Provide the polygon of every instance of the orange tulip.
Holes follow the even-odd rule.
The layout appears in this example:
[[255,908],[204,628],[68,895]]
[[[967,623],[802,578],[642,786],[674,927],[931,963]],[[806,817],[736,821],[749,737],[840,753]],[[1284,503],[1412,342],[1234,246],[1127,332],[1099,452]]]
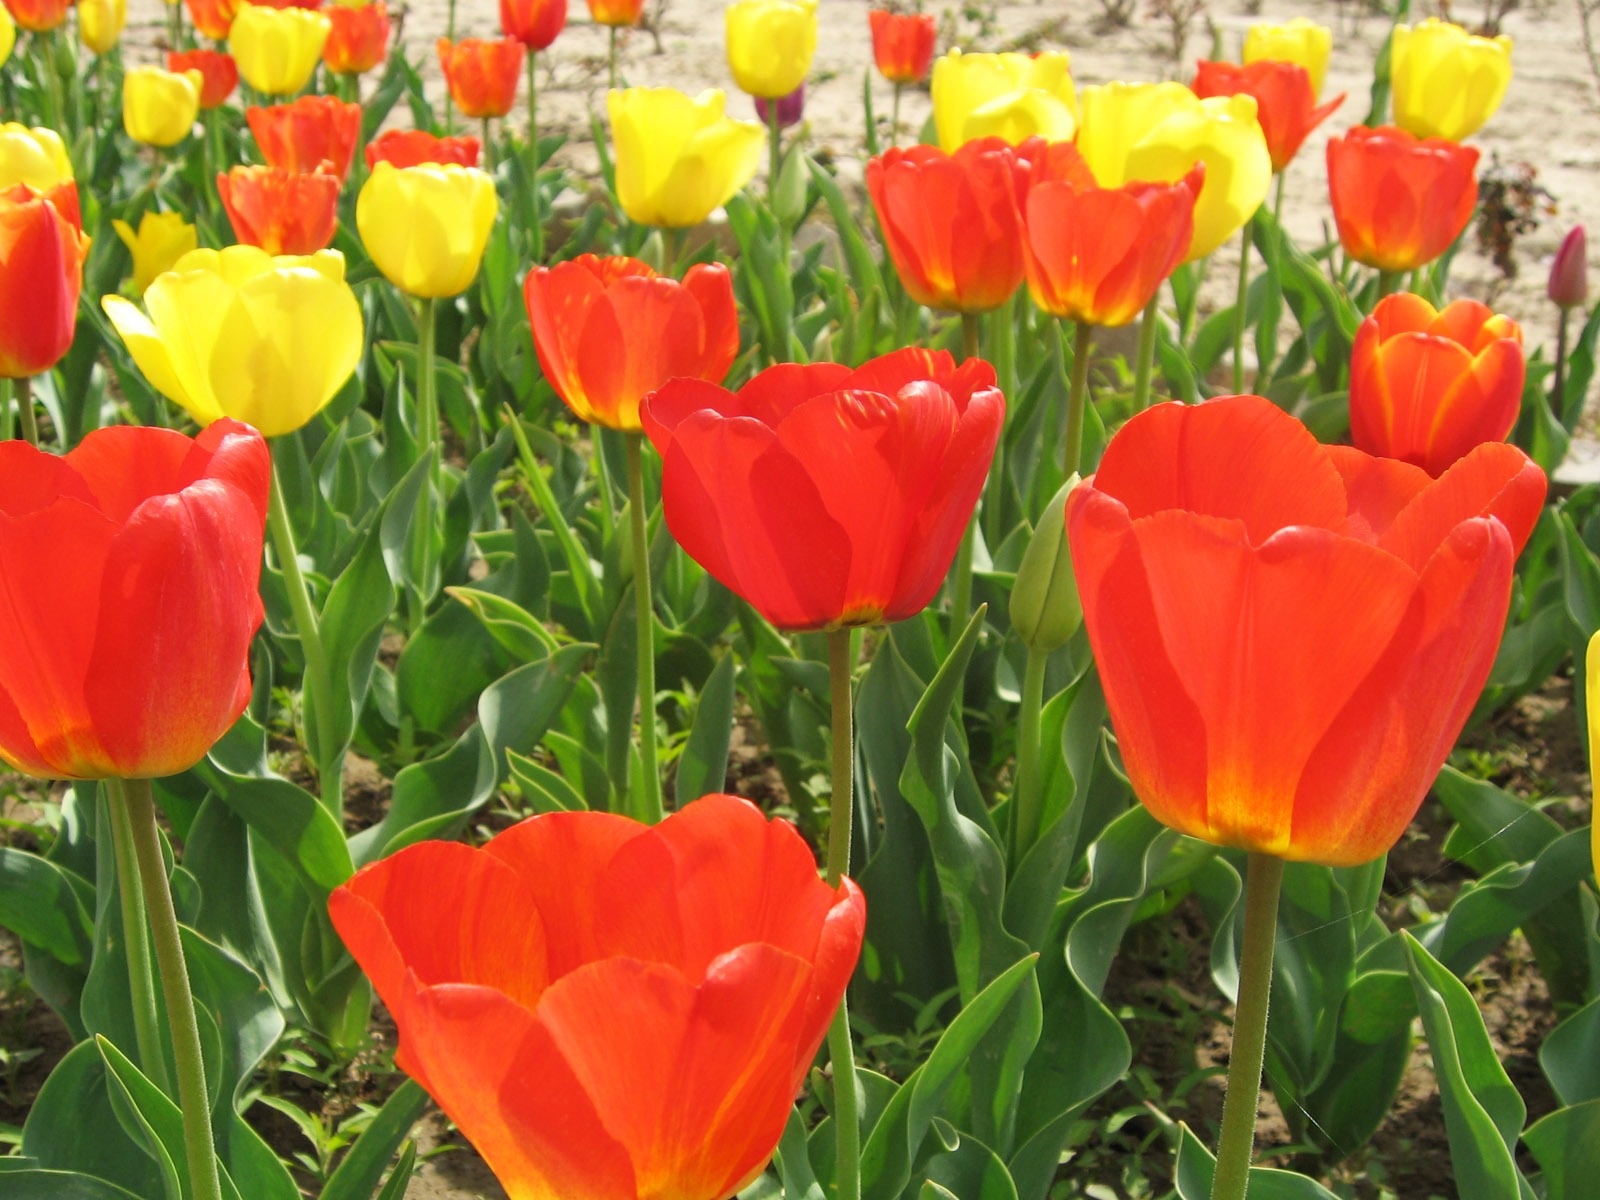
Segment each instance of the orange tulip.
[[515,100],[519,76],[526,51],[524,44],[514,38],[508,37],[494,41],[467,38],[453,44],[442,37],[435,43],[442,69],[452,98],[464,116],[475,118],[503,117],[509,112]]
[[1458,300],[1438,311],[1424,298],[1403,292],[1383,298],[1358,330],[1353,347],[1349,396],[1352,442],[1366,453],[1410,462],[1436,477],[1480,443],[1504,441],[1517,419],[1526,375],[1520,326],[1475,300]]
[[248,124],[268,165],[292,172],[306,174],[317,172],[325,162],[341,182],[347,178],[361,126],[361,106],[326,96],[304,96],[290,103],[248,108],[246,115]]
[[631,27],[637,23],[642,12],[644,0],[586,0],[592,21],[600,25],[618,27]]
[[195,70],[201,73],[200,107],[204,110],[216,108],[225,102],[237,86],[239,79],[237,67],[231,55],[213,50],[196,49],[182,52],[169,52],[167,58],[167,70],[174,73]]
[[500,0],[500,13],[502,32],[508,37],[515,38],[528,49],[536,51],[548,48],[562,31],[567,20],[567,0]]
[[341,182],[331,173],[297,173],[270,166],[238,166],[216,177],[219,194],[239,243],[260,247],[272,255],[309,255],[329,246],[337,227],[337,205]]
[[401,1037],[397,1063],[427,1089],[476,1147],[512,1197],[672,1197],[676,1200],[725,1200],[754,1180],[770,1158],[860,952],[865,902],[850,879],[831,889],[819,879],[811,850],[793,829],[737,797],[714,794],[693,802],[654,827],[604,812],[570,812],[531,817],[478,848],[440,841],[422,841],[365,868],[329,898],[332,922],[393,1016]]
[[1119,327],[1137,319],[1164,280],[1185,260],[1193,233],[1194,209],[1204,176],[1204,165],[1197,165],[1178,183],[1130,183],[1118,188],[1100,188],[1072,143],[1043,144],[1025,143],[1020,152],[1036,156],[1025,203],[1023,249],[1030,294],[1041,309],[1053,315],[1096,326]]
[[888,81],[901,84],[919,82],[927,78],[930,72],[937,39],[937,20],[930,14],[893,13],[883,10],[872,10],[868,13],[875,61],[878,70]]
[[1309,133],[1343,103],[1343,93],[1318,107],[1309,74],[1301,65],[1285,61],[1261,59],[1242,66],[1226,62],[1200,61],[1192,89],[1201,98],[1248,93],[1257,100],[1257,116],[1265,136],[1274,172],[1282,172],[1294,158]]
[[676,376],[720,383],[739,352],[739,331],[731,275],[721,263],[692,266],[681,283],[632,258],[584,255],[551,268],[535,267],[525,280],[524,291],[537,355],[546,378],[577,416],[586,421],[633,432],[643,430],[638,409],[643,398]]
[[70,216],[61,213],[48,197],[25,184],[16,184],[0,192],[0,378],[30,377],[51,368],[66,352],[73,341],[84,260],[89,242]]
[[1317,442],[1302,424],[1262,397],[1238,395],[1196,405],[1164,404],[1132,418],[1110,442],[1099,469],[1069,497],[1066,521],[1085,623],[1127,773],[1141,801],[1158,821],[1204,840],[1297,861],[1354,866],[1389,850],[1415,813],[1474,705],[1495,657],[1508,606],[1513,562],[1543,507],[1545,476],[1519,449],[1501,442],[1481,445],[1437,480],[1411,465]]
[[5,0],[6,5],[17,25],[32,32],[47,32],[60,26],[65,21],[74,0]]
[[20,441],[0,442],[0,607],[8,614],[0,626],[0,757],[27,774],[48,778],[161,777],[187,769],[234,723],[250,698],[249,649],[263,612],[257,589],[268,500],[270,457],[262,435],[238,422],[223,418],[194,440],[174,430],[120,426],[94,431],[63,458],[45,454]]
[[232,24],[242,0],[185,0],[189,12],[197,32],[214,41],[223,41],[228,38]]
[[1024,277],[1020,214],[1026,187],[1026,166],[1014,150],[999,138],[985,138],[963,144],[953,155],[927,145],[891,149],[867,163],[866,182],[891,260],[908,293],[921,305],[949,311],[978,312],[998,307],[1012,295]]
[[357,7],[336,6],[325,10],[331,24],[329,35],[323,47],[323,59],[329,70],[338,74],[362,74],[382,64],[386,57],[391,30],[391,24],[384,0],[374,0]]
[[784,364],[761,371],[736,394],[701,380],[673,379],[649,397],[642,410],[644,428],[663,459],[663,509],[670,532],[689,556],[782,629],[833,629],[901,620],[921,612],[944,581],[987,475],[1004,417],[1004,401],[989,363],[970,358],[958,368],[949,352],[908,348],[870,360],[855,370],[834,363]]
[[391,129],[381,134],[366,146],[365,155],[369,169],[381,161],[387,161],[397,167],[415,166],[429,163],[442,164],[455,164],[466,167],[477,167],[481,148],[479,139],[473,136],[455,136],[437,137],[424,131]]
[[1327,167],[1332,206],[1340,239],[1347,254],[1365,265],[1389,272],[1413,270],[1434,260],[1452,244],[1471,218],[1477,199],[1476,167],[1480,152],[1473,148],[1436,138],[1420,140],[1396,127],[1356,127],[1327,143]]

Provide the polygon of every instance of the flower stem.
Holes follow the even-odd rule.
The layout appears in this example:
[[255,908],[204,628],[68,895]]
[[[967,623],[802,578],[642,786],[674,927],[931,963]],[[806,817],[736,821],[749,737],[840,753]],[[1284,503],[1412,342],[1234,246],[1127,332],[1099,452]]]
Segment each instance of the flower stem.
[[293,619],[305,662],[303,689],[309,696],[313,717],[311,724],[316,734],[320,800],[325,808],[337,817],[341,815],[343,798],[342,777],[343,746],[335,748],[328,724],[332,714],[333,696],[328,658],[321,638],[320,623],[298,560],[298,549],[283,495],[283,489],[274,455],[268,509],[268,529],[285,583]]
[[528,97],[527,104],[528,126],[529,183],[533,208],[532,233],[533,241],[532,248],[534,265],[542,265],[544,256],[544,237],[538,181],[539,160],[538,97],[536,73],[536,53],[530,49],[526,57],[527,67]]
[[[954,568],[952,611],[958,627],[965,623],[971,613],[972,566],[979,513],[975,510],[968,522],[957,552]],[[961,315],[964,361],[976,358],[979,351],[979,314],[964,311]]]
[[221,1200],[221,1191],[211,1127],[210,1108],[197,1019],[184,958],[178,924],[161,847],[150,783],[146,778],[125,780],[124,789],[145,903],[150,919],[155,952],[171,1030],[187,1161],[194,1200]]
[[1562,305],[1559,313],[1553,382],[1550,397],[1550,407],[1558,422],[1562,420],[1564,409],[1565,374],[1568,349],[1570,308]]
[[[778,218],[777,207],[777,193],[781,169],[781,130],[778,98],[773,98],[768,103],[769,165],[769,201],[773,208],[774,216]],[[778,222],[781,228],[782,222],[780,217]]]
[[649,548],[643,484],[642,445],[645,435],[641,432],[628,432],[625,436],[627,456],[636,615],[637,670],[640,752],[643,774],[639,791],[644,806],[639,819],[652,824],[661,821],[663,809],[656,744],[655,675]]
[[1397,291],[1401,283],[1402,272],[1394,271],[1380,270],[1378,280],[1377,299],[1381,300]]
[[[828,632],[832,733],[832,795],[826,871],[827,885],[837,888],[848,870],[853,813],[852,631],[846,627]],[[860,1193],[860,1136],[855,1071],[846,996],[842,996],[828,1033],[828,1045],[833,1074],[834,1103],[833,1112],[836,1140],[834,1200],[858,1200]]]
[[1040,773],[1041,729],[1043,694],[1048,653],[1029,648],[1025,665],[1017,730],[1017,773],[1009,820],[1013,870],[1019,865],[1039,834],[1041,781]]
[[890,138],[890,148],[897,147],[900,117],[900,109],[903,86],[901,82],[895,82],[893,91],[892,114]]
[[31,393],[31,377],[21,376],[15,379],[15,391],[16,409],[22,437],[28,444],[37,448],[39,444],[39,437]]
[[1243,393],[1245,384],[1244,348],[1247,323],[1246,311],[1248,304],[1249,280],[1250,221],[1241,227],[1240,258],[1233,328],[1233,390],[1235,394]]
[[1281,858],[1253,851],[1249,856],[1245,892],[1245,918],[1232,1044],[1211,1200],[1245,1200],[1263,1065],[1279,897],[1284,869]]
[[496,164],[496,158],[491,133],[490,118],[486,116],[481,119],[481,138],[485,169],[492,177]]
[[1132,412],[1136,414],[1149,406],[1158,309],[1159,287],[1145,307],[1141,316],[1139,334],[1136,352],[1135,375],[1132,399]]
[[140,881],[139,865],[123,781],[112,778],[106,780],[107,801],[103,809],[108,815],[117,874],[119,900],[128,965],[131,1000],[139,1064],[145,1075],[164,1091],[170,1091],[160,1034],[149,942],[149,931]]
[[434,548],[435,507],[438,499],[440,469],[439,454],[439,418],[435,369],[436,323],[435,318],[436,300],[430,297],[419,298],[417,315],[418,343],[416,390],[417,400],[416,427],[419,455],[429,459],[428,477],[420,491],[414,521],[418,559],[415,579],[416,589],[412,628],[420,627],[427,604],[432,598],[437,570]]
[[1074,337],[1074,352],[1071,388],[1068,400],[1065,446],[1065,477],[1069,477],[1080,469],[1084,420],[1087,397],[1087,380],[1093,327],[1085,321],[1075,322]]
[[617,56],[619,28],[615,25],[609,25],[608,55],[608,88],[617,89]]

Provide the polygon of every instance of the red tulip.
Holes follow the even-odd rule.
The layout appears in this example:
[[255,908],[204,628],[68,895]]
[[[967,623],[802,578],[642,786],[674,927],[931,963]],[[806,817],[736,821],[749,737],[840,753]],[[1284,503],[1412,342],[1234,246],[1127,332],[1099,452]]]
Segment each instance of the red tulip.
[[1567,232],[1553,260],[1547,282],[1547,294],[1550,300],[1562,308],[1585,307],[1588,297],[1587,248],[1585,227],[1580,223]]
[[248,646],[263,617],[257,590],[271,464],[264,439],[247,425],[223,418],[194,439],[167,429],[112,427],[91,433],[73,450],[59,459],[18,441],[0,442],[0,607],[8,614],[0,624],[0,756],[25,773],[48,778],[161,777],[195,764],[242,712],[250,696]]
[[195,49],[182,52],[169,52],[167,58],[167,71],[178,73],[191,69],[198,70],[202,76],[200,103],[202,109],[216,108],[225,102],[237,86],[239,79],[237,65],[230,54],[206,49]]
[[1192,89],[1201,98],[1248,93],[1257,100],[1257,115],[1266,139],[1274,173],[1280,172],[1288,166],[1311,131],[1343,103],[1343,93],[1318,107],[1309,74],[1305,68],[1293,62],[1262,59],[1241,66],[1226,62],[1200,61]]
[[478,137],[466,135],[437,137],[424,131],[392,129],[384,132],[367,144],[365,151],[368,168],[374,167],[379,161],[387,161],[398,168],[427,164],[455,164],[466,167],[477,167],[481,148]]
[[90,242],[74,224],[75,212],[64,215],[48,197],[21,183],[0,192],[0,378],[30,377],[50,368],[65,354],[73,341],[84,259]]
[[74,0],[5,0],[5,4],[18,26],[33,32],[47,32],[60,26],[65,20]]
[[338,74],[362,74],[382,64],[386,57],[391,30],[391,24],[384,0],[375,0],[357,7],[335,6],[326,10],[332,27],[323,48],[323,59],[329,70]]
[[937,21],[931,14],[902,14],[881,10],[872,10],[868,13],[875,61],[878,70],[889,81],[902,84],[919,82],[929,76],[937,38]]
[[274,255],[309,255],[328,246],[336,230],[340,180],[331,173],[299,174],[268,166],[239,166],[217,176],[217,188],[238,242],[259,247]]
[[1480,443],[1504,441],[1515,423],[1520,407],[1525,371],[1520,326],[1475,300],[1458,300],[1440,311],[1420,296],[1404,293],[1384,297],[1358,330],[1353,347],[1349,396],[1352,442],[1366,453],[1410,462],[1436,477]]
[[948,352],[907,348],[870,361],[855,370],[836,364],[780,365],[761,372],[736,394],[698,380],[674,379],[650,397],[642,410],[644,427],[663,459],[663,506],[669,529],[688,555],[782,629],[829,629],[905,619],[928,605],[944,579],[983,485],[1003,421],[1005,406],[989,364],[972,358],[957,368]]
[[592,21],[600,25],[618,27],[631,27],[637,23],[643,8],[644,0],[586,0]]
[[1102,327],[1122,326],[1137,318],[1165,279],[1184,261],[1192,239],[1194,206],[1205,174],[1201,164],[1176,183],[1131,183],[1118,188],[1099,188],[1076,147],[1069,143],[1052,143],[1048,148],[1030,143],[1036,162],[1025,202],[1023,246],[1030,294],[1041,309],[1056,316]]
[[721,263],[692,266],[681,284],[633,258],[584,255],[551,268],[534,267],[523,285],[536,351],[546,378],[577,416],[587,421],[622,430],[641,431],[640,402],[675,376],[720,383],[739,352],[739,328],[730,272]]
[[464,116],[475,118],[504,117],[513,106],[526,50],[521,41],[508,37],[493,41],[467,38],[452,44],[448,39],[438,38],[436,48],[451,97]]
[[769,1160],[859,954],[866,914],[861,892],[848,878],[833,890],[818,878],[814,856],[793,828],[736,797],[715,794],[694,802],[654,827],[596,811],[531,817],[478,848],[436,841],[418,843],[365,868],[329,899],[333,924],[391,1012],[400,1031],[399,1064],[428,1090],[476,1147],[511,1195],[724,1200],[748,1185]]
[[890,258],[907,292],[923,306],[957,312],[979,312],[997,307],[1013,294],[1025,276],[1020,217],[1026,190],[1026,165],[1012,148],[997,137],[969,141],[952,155],[927,145],[891,149],[867,162],[866,182]]
[[1387,272],[1406,271],[1433,261],[1451,245],[1470,219],[1477,201],[1476,169],[1478,150],[1439,138],[1418,139],[1396,127],[1369,128],[1358,126],[1327,142],[1327,163],[1331,200],[1340,239],[1346,253],[1361,263]]
[[1330,865],[1361,864],[1387,851],[1410,821],[1477,699],[1493,661],[1508,607],[1513,561],[1540,514],[1545,476],[1518,448],[1502,443],[1482,444],[1437,480],[1409,464],[1317,443],[1304,426],[1266,399],[1242,395],[1191,406],[1164,404],[1135,417],[1113,438],[1097,472],[1069,497],[1066,521],[1087,631],[1129,777],[1150,814],[1173,828],[1217,844]]
[[228,38],[232,23],[242,0],[185,0],[197,32],[215,41],[222,41]]
[[361,106],[328,96],[308,95],[284,104],[250,107],[246,113],[248,124],[268,165],[296,173],[309,174],[328,169],[342,182],[347,178],[361,127]]
[[259,3],[267,7],[278,9],[299,8],[311,10],[322,10],[325,0],[247,0],[251,3]]
[[531,50],[538,51],[550,46],[563,29],[567,18],[567,0],[500,0],[500,14],[502,31],[507,37],[514,38]]

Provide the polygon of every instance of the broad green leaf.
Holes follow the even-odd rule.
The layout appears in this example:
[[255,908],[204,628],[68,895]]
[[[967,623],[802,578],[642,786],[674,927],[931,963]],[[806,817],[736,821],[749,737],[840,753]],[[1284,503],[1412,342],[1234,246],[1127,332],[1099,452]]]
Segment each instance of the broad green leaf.
[[735,658],[731,653],[720,656],[701,690],[687,741],[677,763],[675,798],[679,808],[702,795],[725,790],[735,705]]
[[[1209,1200],[1215,1168],[1215,1155],[1203,1145],[1185,1123],[1179,1123],[1175,1178],[1178,1200]],[[1251,1200],[1337,1200],[1334,1194],[1309,1177],[1293,1172],[1267,1168],[1252,1167],[1248,1174],[1248,1195]]]
[[1543,1200],[1589,1200],[1595,1190],[1595,1180],[1600,1177],[1600,1099],[1592,1099],[1552,1112],[1533,1124],[1523,1133],[1522,1140],[1542,1169]]
[[[407,1080],[391,1095],[342,1160],[323,1188],[319,1200],[369,1200],[399,1146],[431,1102],[427,1094],[415,1081]],[[409,1165],[396,1165],[388,1187],[393,1189],[396,1178],[400,1180],[399,1189],[392,1194],[403,1196],[410,1172]]]

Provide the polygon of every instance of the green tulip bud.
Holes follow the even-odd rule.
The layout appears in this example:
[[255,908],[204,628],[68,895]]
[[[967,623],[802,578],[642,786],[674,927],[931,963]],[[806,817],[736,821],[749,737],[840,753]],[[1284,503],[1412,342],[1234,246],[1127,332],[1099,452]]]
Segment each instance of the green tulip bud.
[[1075,472],[1049,502],[1026,548],[1010,597],[1009,614],[1013,626],[1028,649],[1048,654],[1066,643],[1078,629],[1083,616],[1072,567],[1064,521],[1064,509],[1068,495],[1080,480]]

